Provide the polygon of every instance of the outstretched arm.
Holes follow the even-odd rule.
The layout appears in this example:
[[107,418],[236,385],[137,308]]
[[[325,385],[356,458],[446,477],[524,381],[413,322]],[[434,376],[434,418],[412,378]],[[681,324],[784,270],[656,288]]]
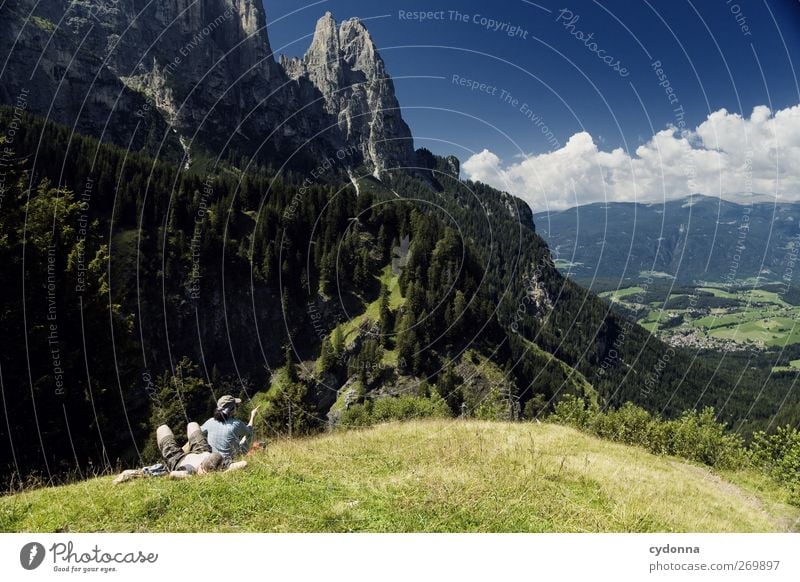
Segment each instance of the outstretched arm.
[[113,484],[117,485],[133,479],[140,478],[144,476],[144,472],[139,469],[134,470],[126,470],[124,471],[114,479]]
[[240,437],[239,444],[239,449],[241,454],[246,454],[250,447],[253,435],[253,426],[255,417],[258,411],[259,407],[255,407],[251,412],[249,420],[247,424],[239,422],[240,431],[239,429],[236,434]]
[[[168,478],[175,480],[180,480],[188,478],[195,474],[191,472],[184,470],[171,471]],[[238,471],[244,469],[247,465],[247,461],[238,461],[230,464],[224,472]]]
[[248,426],[252,428],[254,424],[254,420],[257,413],[260,407],[258,406],[251,411],[249,420],[248,425]]

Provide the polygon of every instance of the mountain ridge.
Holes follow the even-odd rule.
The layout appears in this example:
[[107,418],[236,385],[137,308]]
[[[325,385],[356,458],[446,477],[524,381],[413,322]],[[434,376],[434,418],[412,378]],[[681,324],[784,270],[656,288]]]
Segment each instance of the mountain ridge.
[[[697,405],[727,406],[725,418],[751,414],[756,427],[772,418],[773,390],[764,390],[763,404],[753,409],[746,391],[731,391],[728,375],[716,374],[705,361],[676,350],[666,365],[658,364],[666,347],[650,333],[613,312],[604,301],[560,276],[553,266],[546,244],[535,232],[527,204],[483,185],[457,180],[452,160],[417,154],[429,163],[428,175],[390,172],[380,181],[368,174],[359,181],[359,195],[346,177],[312,186],[261,170],[246,175],[223,167],[213,178],[73,134],[70,129],[23,115],[14,140],[21,159],[7,172],[0,259],[12,275],[2,290],[0,354],[4,384],[21,387],[6,405],[12,433],[23,430],[32,404],[48,419],[40,443],[14,441],[14,449],[0,449],[6,481],[35,472],[57,482],[63,471],[154,458],[150,436],[155,426],[208,416],[220,390],[264,402],[263,428],[276,435],[311,433],[326,427],[334,406],[361,406],[396,394],[439,394],[453,414],[478,414],[505,419],[538,417],[570,394],[612,409],[629,400],[671,418]],[[71,371],[58,390],[54,382],[46,309],[29,309],[27,322],[22,320],[23,307],[47,305],[52,287],[58,319],[59,369]],[[410,240],[402,271],[386,281],[381,274],[394,262],[394,248]],[[38,181],[26,222],[26,192],[32,170]],[[661,389],[643,392],[638,378],[654,376]],[[47,266],[53,259],[59,270],[50,288]],[[401,301],[384,299],[389,288],[399,289]],[[0,108],[0,122],[7,122],[14,112]],[[349,324],[347,341],[336,331]],[[79,231],[82,214],[92,219]],[[791,418],[794,402],[782,408]],[[110,322],[115,342],[107,342]],[[84,199],[86,183],[94,190]]]
[[538,230],[548,242],[556,260],[561,261],[562,270],[584,283],[590,283],[594,273],[602,273],[602,279],[635,280],[643,273],[656,272],[685,283],[706,282],[737,284],[750,280],[796,284],[796,269],[792,268],[800,242],[800,202],[756,201],[745,204],[699,194],[692,195],[663,203],[633,202],[597,202],[557,212],[541,212],[534,215]]
[[[407,167],[413,163],[414,155],[411,133],[400,113],[400,106],[395,96],[393,83],[367,29],[357,17],[344,21],[338,26],[329,11],[317,23],[311,45],[302,59],[281,57],[280,63],[290,78],[298,83],[308,82],[322,94],[327,112],[334,115],[347,143],[365,143],[364,156],[374,169],[374,173],[378,178],[388,167]],[[364,135],[368,136],[366,143],[358,138]]]
[[[388,168],[414,165],[413,139],[401,115],[393,84],[366,28],[356,18],[343,22],[335,35],[336,24],[329,12],[319,20],[315,37],[303,61],[276,60],[270,47],[263,5],[253,0],[203,0],[185,5],[154,3],[140,9],[134,0],[118,0],[111,4],[96,0],[66,5],[55,0],[9,0],[2,9],[6,14],[0,22],[0,45],[12,56],[0,79],[0,102],[11,104],[23,89],[31,89],[28,110],[98,138],[160,157],[191,160],[201,154],[235,159],[252,157],[265,163],[278,157],[290,161],[293,167],[314,167],[314,160],[340,148],[357,146],[344,162],[353,167],[365,162],[377,176]],[[330,52],[320,50],[335,39]],[[337,73],[328,77],[316,70]]]

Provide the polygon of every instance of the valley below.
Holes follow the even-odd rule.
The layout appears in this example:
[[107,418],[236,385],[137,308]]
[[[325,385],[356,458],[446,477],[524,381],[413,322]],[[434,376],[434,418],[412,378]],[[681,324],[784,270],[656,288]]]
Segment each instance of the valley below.
[[[642,287],[632,286],[599,293],[614,306],[635,317],[637,322],[672,346],[694,349],[733,352],[762,351],[787,348],[800,344],[800,305],[791,304],[785,294],[775,286],[756,287],[752,286],[734,287],[709,284],[697,287],[680,285],[647,293]],[[800,371],[800,361],[792,360],[786,366],[776,367],[776,371]]]

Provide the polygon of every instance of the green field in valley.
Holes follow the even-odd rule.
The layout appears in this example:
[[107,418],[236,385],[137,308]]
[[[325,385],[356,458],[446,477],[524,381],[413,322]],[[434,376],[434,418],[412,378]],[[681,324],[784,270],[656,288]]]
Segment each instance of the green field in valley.
[[[601,293],[602,297],[635,313],[638,321],[642,326],[674,344],[690,347],[718,349],[779,348],[800,343],[800,307],[787,303],[777,292],[764,289],[727,289],[719,287],[706,286],[693,289],[681,288],[652,301],[649,295],[643,295],[641,286],[633,286]],[[785,367],[786,372],[799,368],[794,365]],[[634,303],[636,299],[643,302]]]

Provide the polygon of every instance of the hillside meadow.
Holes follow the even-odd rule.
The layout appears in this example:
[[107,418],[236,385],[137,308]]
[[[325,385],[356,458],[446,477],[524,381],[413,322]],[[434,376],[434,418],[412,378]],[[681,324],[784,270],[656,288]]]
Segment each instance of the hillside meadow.
[[463,420],[428,420],[394,423],[300,439],[276,441],[249,456],[250,466],[244,472],[205,476],[177,482],[157,477],[114,486],[110,475],[64,486],[38,489],[0,498],[0,530],[7,532],[613,532],[758,532],[799,531],[800,509],[786,504],[781,490],[771,481],[752,471],[719,472],[672,457],[653,455],[642,448],[610,442],[568,427],[547,423],[510,423]]

